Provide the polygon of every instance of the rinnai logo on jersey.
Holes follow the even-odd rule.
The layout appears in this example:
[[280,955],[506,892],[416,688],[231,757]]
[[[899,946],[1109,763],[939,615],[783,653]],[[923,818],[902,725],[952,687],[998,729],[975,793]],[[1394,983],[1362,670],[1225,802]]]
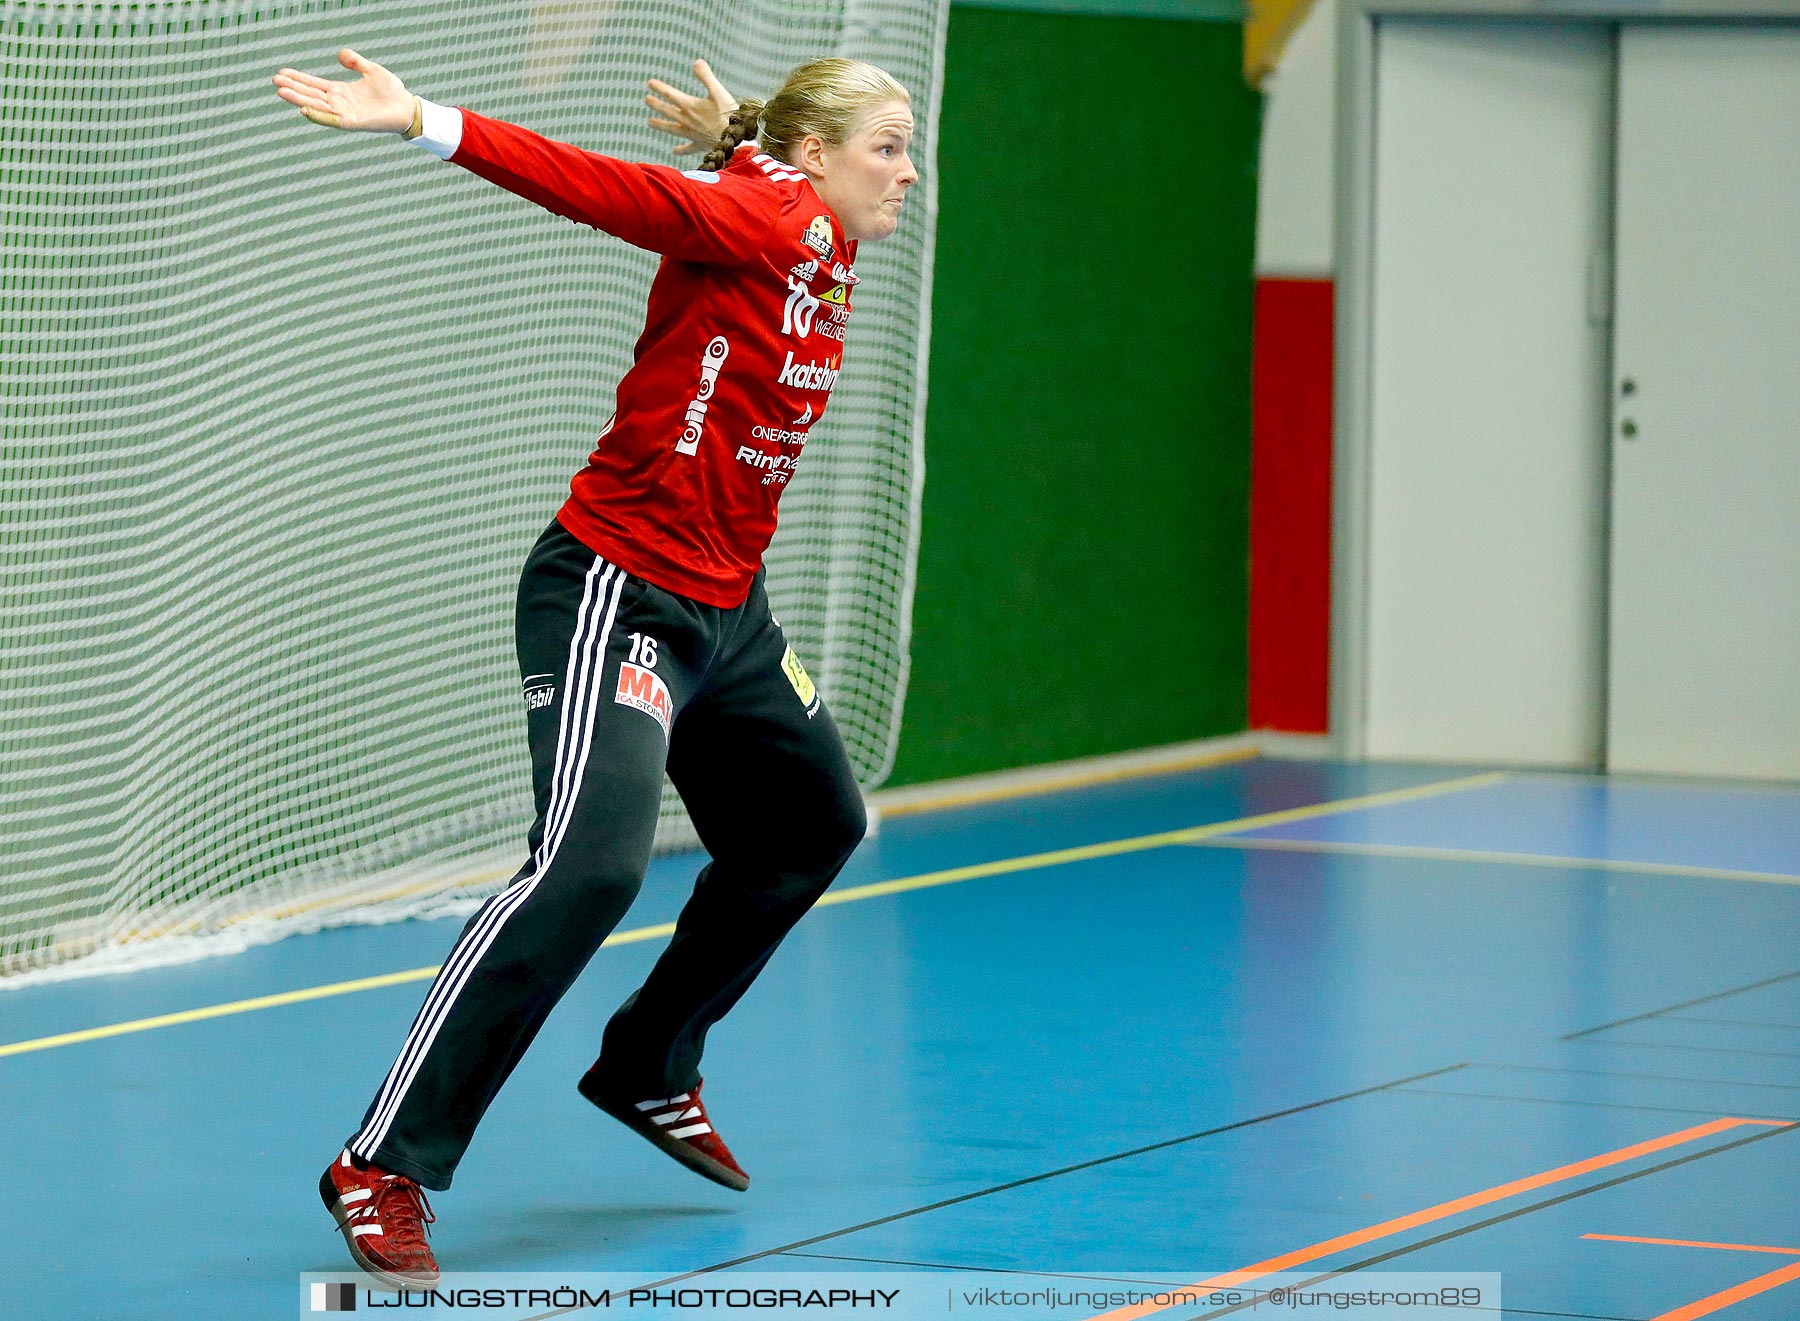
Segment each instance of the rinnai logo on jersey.
[[614,701],[655,717],[662,726],[666,738],[669,734],[673,715],[672,702],[667,686],[659,676],[651,670],[626,661],[621,666]]
[[824,363],[813,362],[797,363],[791,350],[786,353],[786,361],[778,376],[778,383],[800,389],[828,392],[832,390],[840,373],[841,358],[828,360]]
[[704,428],[708,403],[714,393],[720,370],[729,353],[729,345],[725,336],[715,336],[707,345],[701,360],[701,380],[695,397],[690,403],[687,409],[682,437],[675,445],[676,452],[687,455],[695,454]]
[[778,455],[758,450],[750,446],[741,446],[737,452],[737,460],[765,473],[762,485],[786,484],[796,468],[800,458],[799,454]]

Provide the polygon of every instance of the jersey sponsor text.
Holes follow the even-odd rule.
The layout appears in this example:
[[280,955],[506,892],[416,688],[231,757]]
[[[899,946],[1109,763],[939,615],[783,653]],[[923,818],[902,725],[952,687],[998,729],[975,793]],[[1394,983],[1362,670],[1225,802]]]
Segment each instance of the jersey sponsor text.
[[626,661],[621,665],[615,697],[615,702],[643,712],[657,719],[667,737],[670,731],[673,713],[671,697],[664,681],[654,671]]
[[555,675],[546,673],[527,676],[524,681],[523,692],[524,701],[528,712],[542,709],[551,705],[556,697]]
[[839,375],[838,364],[842,359],[828,360],[824,363],[812,362],[798,363],[790,349],[777,379],[779,384],[801,389],[828,392],[832,390]]

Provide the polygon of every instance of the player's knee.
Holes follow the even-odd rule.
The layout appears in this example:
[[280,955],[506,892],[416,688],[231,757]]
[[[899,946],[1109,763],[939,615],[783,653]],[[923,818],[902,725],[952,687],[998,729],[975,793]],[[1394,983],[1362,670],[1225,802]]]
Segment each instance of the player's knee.
[[846,862],[848,858],[867,836],[869,826],[866,806],[861,794],[857,792],[849,797],[842,814],[842,833],[840,841],[842,848],[842,859]]
[[852,786],[850,791],[812,804],[809,810],[794,812],[783,831],[784,847],[772,856],[764,843],[760,860],[765,864],[771,862],[790,878],[790,900],[810,904],[828,887],[866,835],[868,826],[866,812],[860,793]]
[[602,940],[624,915],[636,897],[643,881],[642,874],[632,869],[601,865],[585,868],[576,886],[579,892],[573,899],[584,926],[602,931]]
[[839,796],[828,813],[821,814],[812,832],[810,841],[818,856],[817,870],[826,885],[837,874],[866,836],[868,828],[866,809],[860,791],[852,791]]

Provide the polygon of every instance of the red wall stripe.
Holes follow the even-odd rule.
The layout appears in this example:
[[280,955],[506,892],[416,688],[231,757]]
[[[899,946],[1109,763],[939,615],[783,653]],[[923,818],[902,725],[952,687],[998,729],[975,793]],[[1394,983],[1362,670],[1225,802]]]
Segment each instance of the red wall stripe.
[[1249,638],[1249,722],[1252,728],[1305,733],[1326,733],[1328,713],[1333,289],[1330,279],[1257,278],[1254,329]]

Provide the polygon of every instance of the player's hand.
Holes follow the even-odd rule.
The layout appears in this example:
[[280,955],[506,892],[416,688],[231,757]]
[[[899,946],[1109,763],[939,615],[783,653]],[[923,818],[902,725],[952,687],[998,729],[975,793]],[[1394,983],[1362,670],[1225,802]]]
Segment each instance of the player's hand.
[[687,94],[657,79],[646,80],[651,94],[643,99],[653,112],[648,121],[650,126],[684,140],[673,148],[676,155],[712,150],[724,130],[728,114],[737,108],[738,102],[716,77],[705,60],[697,58],[692,67],[706,93],[700,96]]
[[349,82],[324,79],[289,68],[282,68],[272,79],[280,98],[300,108],[302,114],[314,123],[345,130],[403,132],[411,126],[414,110],[414,97],[394,73],[345,47],[338,52],[339,62],[362,76]]

